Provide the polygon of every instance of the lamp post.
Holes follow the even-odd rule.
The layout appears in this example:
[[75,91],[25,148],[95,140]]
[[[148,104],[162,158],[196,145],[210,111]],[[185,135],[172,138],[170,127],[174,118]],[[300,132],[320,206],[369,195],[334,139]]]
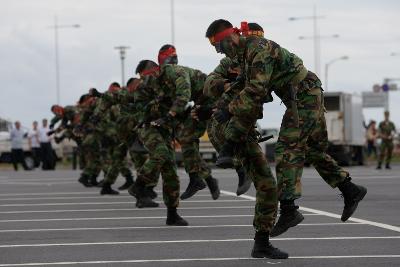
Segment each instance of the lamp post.
[[121,86],[123,86],[125,85],[124,72],[124,61],[126,57],[126,50],[130,48],[129,46],[118,46],[114,48],[120,51],[121,67],[121,72],[122,80],[121,78],[122,83]]
[[335,62],[342,60],[347,60],[350,58],[347,56],[341,56],[343,57],[336,58],[332,60],[325,64],[325,90],[328,90],[328,74],[329,66],[333,64]]
[[58,20],[57,16],[55,16],[54,25],[49,27],[54,28],[55,44],[55,57],[56,77],[56,96],[57,104],[60,104],[60,71],[59,52],[59,45],[58,30],[61,28],[79,28],[80,26],[79,24],[61,25],[58,24]]

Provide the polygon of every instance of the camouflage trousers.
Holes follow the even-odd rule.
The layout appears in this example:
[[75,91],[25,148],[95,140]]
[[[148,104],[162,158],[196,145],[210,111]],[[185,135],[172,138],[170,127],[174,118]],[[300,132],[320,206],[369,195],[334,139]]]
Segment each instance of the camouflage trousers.
[[[277,213],[277,188],[276,181],[272,173],[268,163],[261,149],[261,148],[255,140],[247,140],[246,142],[242,142],[240,147],[235,151],[235,160],[240,162],[236,164],[243,165],[246,173],[252,180],[256,190],[256,194],[255,215],[252,223],[257,231],[267,231],[269,232],[274,224]],[[229,123],[221,124],[212,119],[209,124],[207,131],[210,139],[216,150],[219,151],[222,145],[226,141],[224,132]],[[254,131],[254,127],[250,128]]]
[[323,96],[320,88],[316,88],[309,91],[305,91],[298,94],[298,104],[299,126],[295,125],[293,118],[293,113],[291,109],[287,109],[283,117],[278,140],[275,148],[276,164],[276,172],[278,184],[278,190],[279,200],[293,200],[301,197],[301,178],[303,170],[305,158],[314,166],[319,174],[325,181],[329,185],[334,188],[350,174],[342,169],[326,152],[328,145],[328,140],[326,124],[324,113]]
[[204,134],[206,130],[207,122],[205,121],[199,122],[193,119],[189,116],[182,122],[177,125],[175,131],[175,137],[181,146],[183,159],[185,170],[188,174],[191,173],[196,173],[201,179],[205,179],[211,176],[211,170],[210,168],[201,156],[199,149],[199,138]]
[[167,207],[177,207],[179,204],[180,182],[177,173],[177,168],[175,160],[175,153],[174,148],[172,145],[171,133],[166,130],[150,126],[147,126],[138,130],[140,140],[141,140],[146,148],[149,152],[147,159],[139,170],[137,181],[138,182],[148,185],[153,185],[157,183],[160,172],[163,180],[163,198],[164,202]]
[[86,164],[81,175],[89,176],[89,177],[93,176],[97,177],[101,171],[102,167],[102,162],[100,148],[100,140],[96,133],[89,133],[84,136],[81,144],[80,149],[82,149],[82,155],[83,153],[86,161]]
[[110,161],[105,178],[105,181],[111,184],[114,184],[119,174],[125,177],[132,177],[132,173],[129,168],[127,158],[128,146],[124,143],[113,142],[107,144],[107,154]]
[[131,150],[133,149],[129,149],[128,152],[133,163],[135,169],[138,175],[138,170],[142,167],[144,163],[147,159],[148,157],[148,153],[140,153],[136,152]]
[[384,160],[386,155],[386,163],[389,164],[390,164],[392,156],[393,148],[394,150],[394,145],[392,140],[382,140],[380,147],[379,163],[382,163]]

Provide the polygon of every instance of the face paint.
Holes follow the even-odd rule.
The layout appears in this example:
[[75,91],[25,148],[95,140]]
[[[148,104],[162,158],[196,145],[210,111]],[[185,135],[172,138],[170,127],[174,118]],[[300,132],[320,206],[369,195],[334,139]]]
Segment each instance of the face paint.
[[165,59],[163,63],[164,64],[171,64],[175,65],[178,64],[178,60],[177,55],[173,55],[175,56],[171,56]]
[[223,53],[230,58],[234,58],[236,55],[236,48],[234,44],[233,43],[231,38],[226,38],[220,42],[221,46],[221,49],[222,53]]

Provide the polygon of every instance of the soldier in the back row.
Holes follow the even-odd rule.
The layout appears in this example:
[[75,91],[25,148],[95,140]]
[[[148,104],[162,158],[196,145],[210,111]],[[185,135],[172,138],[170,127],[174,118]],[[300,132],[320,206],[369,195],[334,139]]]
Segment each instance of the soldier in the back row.
[[181,200],[189,198],[194,195],[197,191],[205,188],[204,180],[209,188],[213,199],[218,199],[220,192],[218,186],[218,181],[212,177],[210,168],[201,156],[199,149],[199,138],[204,135],[207,125],[207,121],[196,121],[190,115],[190,111],[192,106],[200,103],[205,104],[210,101],[203,93],[204,82],[207,75],[198,70],[178,65],[178,59],[175,47],[167,44],[161,47],[159,51],[158,58],[160,69],[157,80],[159,85],[166,94],[166,97],[173,101],[171,112],[176,114],[177,123],[174,130],[175,138],[181,146],[184,165],[185,169],[189,176],[190,180],[188,187],[181,196]]
[[[229,103],[228,109],[222,110],[223,116],[235,120],[234,128],[229,126],[225,134],[233,146],[238,147],[240,140],[247,135],[256,120],[262,118],[263,112],[263,103],[272,101],[272,91],[276,94],[287,107],[282,123],[276,148],[278,191],[281,210],[281,215],[270,236],[276,236],[301,222],[304,218],[298,211],[294,201],[301,196],[301,178],[305,157],[311,162],[325,181],[333,188],[338,187],[343,195],[345,205],[342,214],[342,221],[346,221],[354,212],[358,204],[363,198],[367,191],[364,187],[352,183],[348,172],[339,167],[335,161],[325,152],[327,148],[327,134],[323,102],[321,83],[316,75],[308,71],[303,65],[302,60],[274,42],[260,37],[253,36],[245,37],[240,35],[240,30],[234,28],[230,22],[221,19],[213,22],[207,30],[206,36],[219,53],[223,53],[231,58],[238,57],[241,61],[242,70],[245,77],[245,86],[236,99]],[[263,248],[262,242],[258,243],[256,238],[253,254],[269,257]],[[268,234],[263,234],[264,243],[268,238]]]
[[378,128],[378,133],[381,139],[380,152],[378,164],[377,169],[381,169],[381,166],[386,157],[386,169],[391,169],[390,165],[392,156],[393,148],[394,148],[393,139],[396,129],[394,123],[388,119],[390,115],[389,111],[385,111],[384,113],[384,117],[385,117],[384,121],[380,122]]

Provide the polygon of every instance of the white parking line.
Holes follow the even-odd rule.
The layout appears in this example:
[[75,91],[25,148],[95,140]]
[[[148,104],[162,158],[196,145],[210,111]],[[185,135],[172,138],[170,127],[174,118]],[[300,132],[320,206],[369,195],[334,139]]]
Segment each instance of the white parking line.
[[[202,243],[235,242],[245,242],[254,241],[254,239],[207,239],[203,240],[168,240],[146,241],[126,241],[104,242],[93,242],[71,243],[53,243],[31,244],[12,244],[0,245],[0,248],[9,248],[32,247],[46,247],[69,246],[92,246],[115,245],[136,245],[153,244],[194,243]],[[271,238],[271,240],[278,241],[289,241],[328,240],[360,240],[393,239],[400,239],[400,236],[356,236],[352,237],[309,237],[287,238]]]
[[230,261],[260,261],[264,264],[268,264],[272,265],[279,264],[285,262],[293,262],[289,260],[300,259],[347,259],[370,258],[400,258],[400,255],[338,255],[334,256],[330,255],[328,256],[290,256],[288,260],[280,260],[260,259],[244,257],[228,258],[192,258],[170,259],[163,259],[141,260],[130,260],[96,261],[87,261],[53,262],[29,263],[4,264],[0,264],[0,267],[7,267],[30,266],[38,266],[61,265],[79,265],[84,264],[88,265],[109,264],[137,263],[152,263],[183,262],[207,262]]
[[[135,211],[133,212],[142,211],[165,210],[165,207],[160,207],[158,208],[143,208],[139,209],[133,208],[124,208],[102,209],[82,209],[60,210],[50,210],[18,211],[1,211],[0,214],[16,214],[39,213],[54,213],[77,212],[101,212],[124,211]],[[206,207],[179,207],[179,210],[200,210],[207,209],[205,210],[212,209],[250,209],[255,208],[252,206],[210,206]],[[316,215],[313,212],[312,215]],[[308,214],[304,214],[302,215],[306,215]]]
[[[25,222],[40,222],[61,221],[81,221],[102,220],[133,220],[154,219],[166,219],[166,216],[150,216],[140,217],[136,216],[134,217],[113,217],[79,218],[61,218],[47,219],[49,218],[43,219],[26,219],[4,220],[0,220],[0,223],[4,223]],[[252,217],[255,215],[251,214],[249,215],[203,215],[189,216],[185,216],[185,218],[224,218],[245,217]]]
[[[73,203],[33,203],[29,203],[7,204],[1,204],[0,207],[16,207],[37,206],[53,206],[74,205],[104,205],[125,204],[129,204],[133,205],[134,203],[134,198],[132,198],[132,201],[112,202],[113,201],[101,202],[95,202]],[[184,203],[224,203],[229,202],[227,203],[238,202],[248,202],[253,200],[247,200],[233,199],[231,200],[185,200],[181,202]],[[163,201],[157,201],[155,202],[162,203],[164,202]]]
[[[248,224],[246,225],[206,225],[192,226],[180,227],[178,228],[174,226],[142,226],[134,227],[136,226],[120,227],[101,227],[89,228],[91,227],[83,228],[50,228],[46,229],[42,228],[36,229],[18,229],[4,230],[0,230],[0,233],[19,232],[35,232],[68,231],[85,231],[94,230],[92,231],[101,230],[118,230],[135,229],[139,230],[144,229],[170,229],[201,228],[235,227],[253,227],[253,225]],[[363,225],[360,223],[345,223],[347,224],[339,223],[306,223],[302,224],[299,224],[299,226],[328,226],[337,225],[341,226],[356,225]]]
[[[385,229],[390,230],[397,232],[400,232],[400,227],[395,226],[387,224],[372,221],[351,217],[348,221],[356,222],[370,225]],[[298,208],[303,211],[310,212],[324,216],[325,216],[333,218],[341,218],[341,215],[333,213],[320,210],[303,207]],[[241,195],[238,197],[248,200],[254,200],[254,202],[256,198],[251,196],[245,195]],[[236,195],[235,193],[223,190],[221,190],[221,193],[228,195]]]

